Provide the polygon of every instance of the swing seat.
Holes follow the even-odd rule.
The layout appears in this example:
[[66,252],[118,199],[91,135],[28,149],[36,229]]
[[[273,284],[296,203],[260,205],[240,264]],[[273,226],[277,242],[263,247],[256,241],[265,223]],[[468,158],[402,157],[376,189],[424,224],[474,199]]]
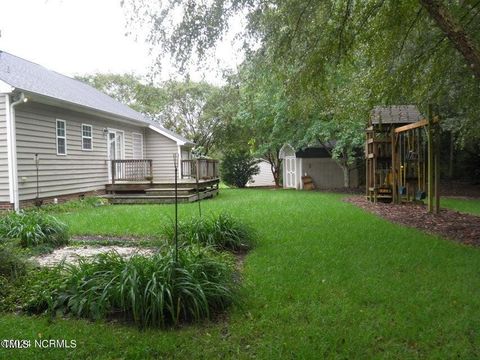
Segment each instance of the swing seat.
[[418,190],[416,193],[416,200],[418,200],[418,201],[426,199],[426,192],[421,190]]

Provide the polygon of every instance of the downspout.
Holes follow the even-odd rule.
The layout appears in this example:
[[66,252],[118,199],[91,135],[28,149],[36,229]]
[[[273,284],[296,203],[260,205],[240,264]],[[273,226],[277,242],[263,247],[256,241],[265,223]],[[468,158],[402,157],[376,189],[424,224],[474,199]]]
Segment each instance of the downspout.
[[16,133],[16,122],[15,107],[19,104],[24,103],[28,101],[23,92],[19,95],[19,99],[15,101],[10,104],[10,122],[9,131],[10,153],[10,159],[12,178],[13,197],[14,209],[17,213],[20,210],[19,199],[18,181],[17,158]]

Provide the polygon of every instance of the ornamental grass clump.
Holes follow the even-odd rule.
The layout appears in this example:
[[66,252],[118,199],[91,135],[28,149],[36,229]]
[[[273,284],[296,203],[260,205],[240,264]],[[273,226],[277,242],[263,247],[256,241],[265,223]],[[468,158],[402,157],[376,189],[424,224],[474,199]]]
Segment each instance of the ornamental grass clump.
[[[180,243],[185,244],[199,244],[213,247],[218,250],[239,251],[245,251],[251,249],[254,244],[254,233],[251,227],[239,221],[231,215],[227,213],[221,213],[218,215],[213,215],[209,217],[204,217],[192,218],[178,223],[178,238]],[[166,237],[172,241],[174,240],[175,232],[174,224],[163,231]]]
[[234,300],[236,285],[234,278],[234,266],[232,258],[225,254],[219,254],[208,249],[196,246],[182,248],[178,254],[178,263],[172,250],[150,256],[134,255],[127,259],[114,252],[100,254],[92,258],[81,258],[78,264],[62,264],[53,271],[60,275],[61,280],[55,289],[50,289],[50,297],[43,293],[39,295],[42,299],[31,299],[32,304],[44,303],[53,314],[59,312],[92,319],[102,319],[121,316],[141,327],[161,327],[210,318],[214,314],[227,308]]
[[19,239],[21,247],[30,247],[37,246],[42,244],[49,245],[53,247],[59,247],[68,244],[69,238],[68,229],[66,225],[52,216],[39,211],[31,211],[23,212],[18,213],[12,212],[0,218],[0,237],[10,239]]

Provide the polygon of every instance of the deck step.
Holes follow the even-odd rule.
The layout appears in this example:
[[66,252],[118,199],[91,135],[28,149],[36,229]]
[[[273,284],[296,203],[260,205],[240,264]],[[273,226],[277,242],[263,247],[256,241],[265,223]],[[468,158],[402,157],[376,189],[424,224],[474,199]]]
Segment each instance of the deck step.
[[[175,189],[173,188],[149,188],[151,189],[146,189],[145,192],[147,195],[151,195],[156,196],[154,195],[163,196],[174,196],[175,194]],[[194,188],[179,188],[178,190],[177,188],[177,193],[179,196],[182,195],[190,195],[194,194]]]
[[[152,182],[124,183],[106,184],[105,189],[107,193],[126,193],[132,192],[140,193],[145,192],[148,190],[155,191],[159,189],[174,190],[175,184],[173,180],[168,182]],[[184,190],[189,191],[198,187],[199,191],[218,189],[219,179],[215,179],[201,180],[198,181],[198,186],[196,181],[191,179],[188,180],[184,179],[178,181],[177,186],[179,191]]]
[[[156,196],[140,195],[136,196],[132,195],[123,195],[119,196],[114,196],[107,198],[111,204],[164,204],[175,203],[175,198],[170,196]],[[178,196],[178,203],[186,203],[196,201],[196,195],[191,196]]]
[[[175,196],[169,195],[138,194],[117,194],[115,195],[109,194],[101,196],[106,199],[112,204],[166,204],[175,203]],[[179,203],[185,203],[197,201],[199,199],[209,198],[214,196],[218,194],[218,189],[213,189],[215,190],[211,190],[200,192],[198,197],[196,193],[187,195],[178,195],[177,198]]]

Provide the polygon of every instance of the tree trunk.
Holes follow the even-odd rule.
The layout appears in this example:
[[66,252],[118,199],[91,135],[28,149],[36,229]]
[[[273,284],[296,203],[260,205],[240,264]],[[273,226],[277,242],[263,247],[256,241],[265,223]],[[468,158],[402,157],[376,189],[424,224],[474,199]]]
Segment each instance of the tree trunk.
[[271,169],[275,184],[275,188],[280,188],[280,179],[281,165],[281,161],[282,160],[278,159],[275,161],[269,158],[269,162],[271,167]]
[[275,154],[269,153],[266,157],[271,167],[271,171],[274,179],[275,184],[275,188],[280,188],[280,181],[281,165],[282,159],[279,159],[279,154],[278,156],[279,151],[278,150]]
[[453,132],[451,130],[450,135],[450,144],[449,161],[449,165],[448,174],[450,180],[451,178],[452,180],[454,171],[453,172],[454,166],[454,148],[455,144]]
[[278,163],[275,167],[274,166],[272,171],[273,175],[275,184],[275,188],[280,188],[280,162],[278,162]]
[[343,171],[344,181],[344,188],[349,188],[350,186],[350,169],[349,167],[344,165],[340,165]]
[[456,20],[443,3],[441,0],[420,0],[420,2],[439,27],[452,43],[455,48],[460,52],[473,72],[477,80],[480,81],[480,51],[474,42],[474,41],[466,32],[462,25]]

